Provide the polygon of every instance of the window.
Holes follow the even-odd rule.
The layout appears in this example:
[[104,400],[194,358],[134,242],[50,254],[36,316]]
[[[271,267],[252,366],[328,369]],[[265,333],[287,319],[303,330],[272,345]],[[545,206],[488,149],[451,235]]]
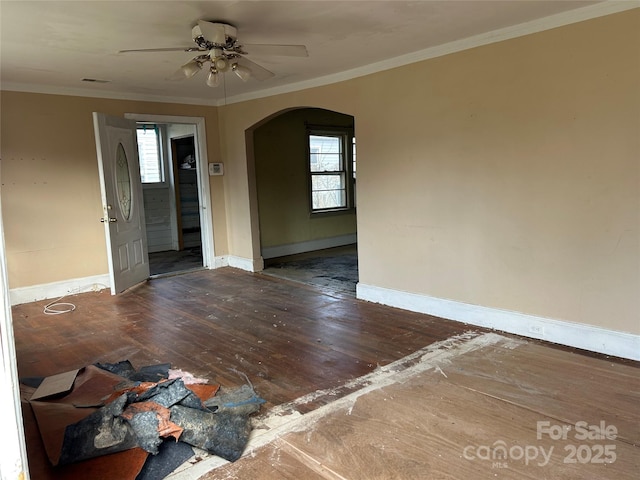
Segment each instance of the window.
[[156,183],[160,183],[164,182],[164,173],[163,164],[160,146],[160,130],[158,125],[149,124],[138,125],[137,134],[139,157],[141,180],[143,184]]
[[352,172],[354,180],[355,182],[356,174],[356,141],[355,137],[356,136],[352,137]]
[[349,131],[329,131],[309,130],[308,135],[311,208],[311,213],[344,210],[352,208],[352,191],[353,169],[350,163],[353,157],[352,150],[347,147],[352,147],[353,137]]

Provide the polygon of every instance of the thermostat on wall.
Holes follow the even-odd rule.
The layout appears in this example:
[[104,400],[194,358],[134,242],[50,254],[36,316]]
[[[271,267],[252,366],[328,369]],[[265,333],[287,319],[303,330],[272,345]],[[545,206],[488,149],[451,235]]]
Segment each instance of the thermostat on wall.
[[209,171],[209,175],[212,176],[223,175],[223,163],[209,163],[208,165]]

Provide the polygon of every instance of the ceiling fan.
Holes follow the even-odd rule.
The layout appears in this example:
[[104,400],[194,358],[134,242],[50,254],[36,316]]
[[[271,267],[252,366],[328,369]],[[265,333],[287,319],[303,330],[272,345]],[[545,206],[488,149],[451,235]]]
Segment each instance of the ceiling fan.
[[276,74],[243,56],[249,54],[287,56],[304,57],[308,56],[306,46],[300,45],[240,44],[237,38],[237,29],[228,23],[199,20],[192,30],[192,38],[196,45],[195,47],[159,48],[145,49],[122,50],[118,53],[183,51],[188,52],[202,52],[181,67],[170,79],[178,79],[191,78],[201,70],[209,62],[206,84],[211,87],[219,86],[221,74],[230,71],[234,72],[237,76],[245,82],[251,78],[262,81],[274,76]]

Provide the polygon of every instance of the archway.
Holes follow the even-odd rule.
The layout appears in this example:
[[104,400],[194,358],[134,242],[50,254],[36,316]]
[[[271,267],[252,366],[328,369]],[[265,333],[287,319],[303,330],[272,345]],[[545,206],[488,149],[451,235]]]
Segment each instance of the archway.
[[335,290],[347,291],[354,294],[357,280],[357,231],[355,193],[354,117],[350,115],[318,108],[297,108],[276,113],[247,130],[247,147],[250,193],[257,223],[259,256],[263,259],[265,266],[264,273],[274,274]]

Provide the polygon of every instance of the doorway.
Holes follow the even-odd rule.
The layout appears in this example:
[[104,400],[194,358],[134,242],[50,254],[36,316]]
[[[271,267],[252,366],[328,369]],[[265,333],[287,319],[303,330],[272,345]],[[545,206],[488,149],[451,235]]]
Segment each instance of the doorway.
[[[197,156],[195,146],[195,129],[193,125],[181,125],[138,122],[138,136],[146,231],[150,273],[151,277],[203,268],[200,208],[200,200],[198,192],[198,181]],[[153,175],[145,175],[145,170],[160,173]]]
[[[172,248],[149,250],[149,260],[151,276],[170,274],[203,268],[200,208],[200,201],[198,193],[198,171],[196,164],[195,136],[189,133],[187,136],[169,137],[170,149],[170,162],[173,175],[172,187],[169,193],[174,201],[175,212],[172,217],[176,220],[171,226],[172,234],[174,238]],[[176,126],[169,125],[167,129],[170,133]],[[148,225],[153,222],[153,218],[147,218]]]
[[358,278],[357,249],[356,178],[355,147],[355,118],[350,115],[324,109],[306,107],[279,112],[253,127],[247,137],[252,143],[248,149],[252,154],[250,172],[254,172],[256,213],[259,226],[259,246],[264,265],[262,273],[281,277],[319,287],[325,290],[355,295]]
[[[154,184],[143,184],[143,197],[145,209],[145,222],[150,272],[151,278],[211,267],[214,263],[214,250],[212,228],[212,220],[208,214],[210,201],[204,128],[204,120],[200,118],[127,114],[128,118],[136,120],[139,127],[152,124],[158,131],[158,149],[164,174],[162,181]],[[138,146],[142,157],[142,145]],[[141,170],[143,162],[141,157]]]

